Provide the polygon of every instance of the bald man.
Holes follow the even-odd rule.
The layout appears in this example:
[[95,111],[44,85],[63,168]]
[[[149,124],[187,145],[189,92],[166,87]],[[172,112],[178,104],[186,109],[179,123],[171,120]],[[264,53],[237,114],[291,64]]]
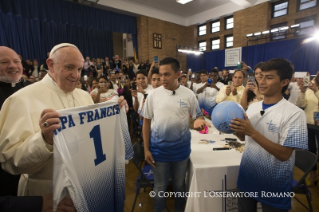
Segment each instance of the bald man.
[[[6,100],[0,113],[0,159],[3,169],[13,174],[23,174],[20,179],[19,186],[18,195],[33,196],[42,196],[53,192],[52,184],[53,168],[53,131],[59,128],[59,114],[55,111],[58,110],[94,104],[90,95],[86,92],[80,89],[75,89],[77,81],[80,77],[84,61],[83,56],[76,46],[69,44],[59,44],[52,49],[49,57],[46,62],[50,71],[41,81],[20,90]],[[120,107],[124,105],[126,101],[119,97]]]
[[[21,61],[18,54],[13,50],[9,48],[4,46],[0,46],[0,108],[1,108],[5,100],[14,93],[20,89],[26,86],[31,83],[25,82],[21,78],[23,70],[22,66]],[[16,196],[17,192],[20,175],[12,175],[4,171],[0,166],[0,196],[4,196],[9,195]]]

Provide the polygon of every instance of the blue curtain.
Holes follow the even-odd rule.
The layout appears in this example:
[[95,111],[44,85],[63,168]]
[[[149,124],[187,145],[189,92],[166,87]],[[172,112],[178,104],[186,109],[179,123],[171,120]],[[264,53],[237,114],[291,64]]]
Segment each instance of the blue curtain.
[[187,57],[187,70],[190,69],[193,71],[191,72],[197,72],[202,70],[204,66],[203,67],[204,57],[203,55],[196,55],[188,54],[186,55]]
[[111,58],[113,55],[113,39],[112,32],[128,33],[132,34],[134,47],[137,49],[136,32],[137,34],[136,18],[129,16],[69,2],[58,0],[0,0],[0,44],[12,48],[26,59],[30,59],[37,58],[40,64],[46,57],[46,53],[50,51],[54,45],[64,42],[75,44],[81,51],[84,57],[86,56],[103,58],[107,56]]
[[[242,60],[248,65],[252,67],[252,68],[260,62],[269,60],[273,58],[284,58],[290,60],[294,65],[295,71],[300,72],[310,72],[311,75],[315,75],[319,70],[319,42],[313,41],[308,43],[304,43],[305,38],[297,38],[294,39],[272,42],[267,43],[258,45],[254,45],[242,48]],[[202,69],[210,70],[215,67],[218,67],[220,70],[224,68],[233,69],[237,67],[224,67],[225,55],[225,50],[218,50],[220,51],[205,52],[202,58],[199,59],[191,56],[187,56],[187,64],[194,64],[199,63],[202,65],[196,68]]]

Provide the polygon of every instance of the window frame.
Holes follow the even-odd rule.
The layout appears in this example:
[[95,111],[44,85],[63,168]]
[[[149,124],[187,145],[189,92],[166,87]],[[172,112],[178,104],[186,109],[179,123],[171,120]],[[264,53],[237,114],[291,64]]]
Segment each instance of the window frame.
[[213,21],[210,23],[211,28],[211,34],[216,33],[221,31],[221,27],[219,24],[219,30],[215,32],[212,31],[213,29],[213,24],[218,22],[221,23],[220,19]]
[[[198,45],[197,44],[199,51],[204,52],[208,51],[207,50],[207,44],[206,40],[200,40],[202,41],[198,41]],[[200,44],[199,46],[200,43],[204,43],[205,41],[206,45],[205,47],[206,47],[205,51],[201,51],[200,48]]]
[[[234,38],[233,34],[229,34],[231,35],[225,35],[224,37],[225,45],[225,49],[228,48],[233,48],[234,45],[230,46],[232,47],[227,47],[227,38],[232,37],[233,37],[233,40]],[[234,42],[234,40],[232,41]],[[234,44],[235,43],[233,43],[233,44]]]
[[[276,24],[270,26],[270,31],[269,29],[270,33],[270,41],[274,41],[287,39],[287,35],[286,33],[284,38],[277,39],[274,39],[273,33],[271,33],[271,30],[274,29],[286,26],[288,26],[288,22],[284,22]],[[275,35],[278,36],[282,36],[280,35]]]
[[234,19],[233,20],[233,27],[228,29],[227,28],[227,19],[231,18],[235,18],[233,16],[233,15],[229,16],[228,16],[224,18],[225,24],[224,29],[225,27],[225,30],[233,29],[234,27]]
[[[301,0],[298,0],[297,3],[297,12],[306,10],[311,9],[317,7],[318,7],[318,0],[316,1],[316,5],[312,7],[307,7],[309,8],[303,9],[301,11],[300,7],[301,5],[306,3],[308,2],[301,3]],[[310,1],[312,0],[307,0]]]
[[[206,35],[207,35],[207,27],[206,22],[205,24],[199,25],[198,26],[198,34],[197,32],[198,37],[200,37]],[[203,27],[201,26],[206,26],[206,29],[205,34],[201,35],[199,34],[200,32],[200,27]]]
[[214,37],[216,38],[211,38],[210,42],[211,46],[211,51],[214,51],[222,49],[221,48],[221,44],[220,46],[221,42],[219,44],[219,48],[217,49],[213,49],[213,41],[215,40],[219,40],[220,42],[220,37]]
[[[314,26],[312,27],[316,28],[317,24],[317,15],[314,15],[310,16],[298,19],[295,20],[295,24],[300,24],[302,22],[313,20],[314,20]],[[311,27],[306,27],[304,28],[299,28],[299,32],[300,31],[304,29],[309,28]],[[308,35],[303,35],[298,33],[297,35],[298,37],[300,36],[303,37],[301,36],[306,36]]]
[[[280,1],[272,3],[272,11],[271,16],[272,18],[276,18],[288,15],[289,12],[289,0],[284,0]],[[284,3],[286,2],[288,3],[287,6],[286,10],[287,8],[287,13],[284,15],[276,16],[276,17],[274,16],[275,12],[278,12],[276,11],[275,10],[275,6],[280,4]],[[278,11],[280,11],[279,9]]]

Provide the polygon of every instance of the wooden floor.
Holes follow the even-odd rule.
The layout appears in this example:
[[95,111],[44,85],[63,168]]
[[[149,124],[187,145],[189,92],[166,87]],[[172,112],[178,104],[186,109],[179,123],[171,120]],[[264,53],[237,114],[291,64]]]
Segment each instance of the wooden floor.
[[[124,211],[127,212],[132,211],[133,202],[134,202],[136,188],[135,185],[139,172],[131,161],[126,167],[126,195],[125,206]],[[150,188],[145,192],[142,190],[138,196],[135,207],[135,212],[148,212],[153,211],[153,198],[149,197]],[[314,212],[319,212],[319,189],[318,185],[313,187],[309,187],[312,194],[312,204]],[[302,205],[293,198],[292,199],[292,208],[291,212],[300,212],[307,211]],[[166,203],[170,211],[174,212],[174,198],[167,198]],[[303,173],[299,169],[295,168],[294,178],[299,179]],[[307,201],[305,195],[300,195],[296,194],[296,197],[302,202],[307,205]]]

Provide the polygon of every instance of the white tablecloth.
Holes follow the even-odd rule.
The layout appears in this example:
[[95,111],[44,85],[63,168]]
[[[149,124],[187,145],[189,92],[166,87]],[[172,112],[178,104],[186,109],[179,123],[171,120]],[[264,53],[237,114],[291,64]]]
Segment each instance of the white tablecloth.
[[[218,212],[233,211],[231,212],[237,211],[237,199],[232,197],[209,197],[214,196],[215,192],[235,191],[240,162],[243,153],[241,153],[233,149],[231,150],[225,150],[213,151],[213,147],[222,147],[221,143],[225,145],[225,141],[221,141],[221,139],[228,138],[237,138],[235,135],[229,134],[219,135],[219,132],[213,126],[209,130],[209,134],[201,134],[194,130],[191,131],[192,135],[191,146],[192,151],[190,157],[190,165],[186,183],[190,195],[194,195],[188,197],[185,211],[190,212],[199,212],[214,211]],[[212,144],[199,144],[201,138],[216,141]]]

